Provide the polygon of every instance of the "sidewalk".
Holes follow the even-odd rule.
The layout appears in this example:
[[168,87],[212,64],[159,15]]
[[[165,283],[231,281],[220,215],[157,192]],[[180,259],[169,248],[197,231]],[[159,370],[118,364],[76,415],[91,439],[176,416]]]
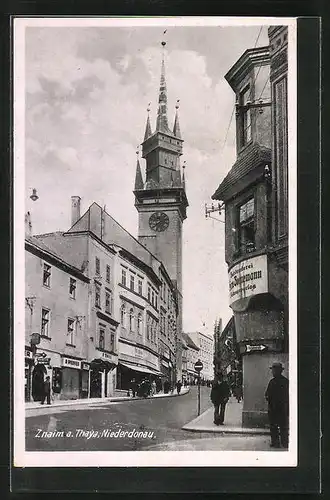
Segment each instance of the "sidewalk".
[[265,428],[242,428],[242,413],[243,403],[239,403],[233,398],[231,398],[226,407],[225,420],[224,425],[217,426],[213,422],[213,417],[214,411],[213,406],[207,410],[202,414],[187,424],[182,427],[183,430],[197,432],[228,433],[236,434],[257,435],[269,435],[269,430]]
[[[141,397],[117,396],[102,398],[89,398],[70,400],[60,400],[54,401],[51,405],[43,404],[43,405],[39,402],[26,402],[25,407],[26,411],[30,410],[52,408],[70,406],[74,407],[75,406],[82,405],[107,404],[110,402],[135,401],[144,399],[146,398]],[[168,393],[161,392],[145,399],[148,399],[164,397],[173,397],[180,396],[188,393],[190,389],[189,387],[183,388],[183,386],[179,395],[178,395],[176,391]]]

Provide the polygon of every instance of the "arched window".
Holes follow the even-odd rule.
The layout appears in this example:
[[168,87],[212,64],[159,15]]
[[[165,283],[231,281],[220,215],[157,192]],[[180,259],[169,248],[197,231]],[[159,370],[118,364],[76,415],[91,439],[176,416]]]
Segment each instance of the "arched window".
[[134,329],[134,311],[132,307],[129,312],[129,331],[133,331]]
[[122,304],[120,314],[121,312],[121,325],[124,327],[126,327],[126,308],[125,304]]
[[141,335],[142,335],[142,315],[140,312],[137,317],[137,333]]

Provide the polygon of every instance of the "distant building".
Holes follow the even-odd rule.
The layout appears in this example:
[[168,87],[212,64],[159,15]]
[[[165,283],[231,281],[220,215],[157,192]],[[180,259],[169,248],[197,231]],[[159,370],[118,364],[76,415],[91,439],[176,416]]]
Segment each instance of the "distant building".
[[203,364],[203,369],[200,374],[203,380],[212,380],[214,377],[214,369],[213,365],[214,349],[214,341],[212,336],[206,334],[198,331],[194,332],[188,332],[187,334],[199,348],[199,357]]
[[214,353],[214,368],[215,374],[221,373],[226,376],[231,386],[242,386],[242,358],[239,351],[239,347],[237,341],[234,319],[233,316],[219,335],[218,341]]
[[194,366],[200,356],[200,350],[199,348],[190,337],[187,333],[183,333],[183,338],[187,346],[187,353],[186,351],[187,359],[187,380],[189,384],[193,384],[197,378],[197,373],[195,370]]
[[288,370],[288,189],[287,156],[288,141],[287,130],[287,26],[274,26],[269,29],[270,46],[247,49],[225,76],[236,95],[236,135],[237,159],[213,195],[213,199],[221,200],[225,205],[225,258],[228,265],[230,306],[233,310],[236,334],[243,360],[244,384],[243,426],[261,426],[267,423],[267,405],[264,394],[270,376],[269,367],[273,361],[282,361]]

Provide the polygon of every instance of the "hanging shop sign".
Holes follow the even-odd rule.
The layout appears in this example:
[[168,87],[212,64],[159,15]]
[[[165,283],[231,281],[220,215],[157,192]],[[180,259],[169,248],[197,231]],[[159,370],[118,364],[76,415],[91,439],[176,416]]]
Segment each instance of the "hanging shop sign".
[[267,259],[267,255],[259,255],[261,256],[252,257],[241,262],[231,268],[229,272],[229,288],[230,304],[238,300],[259,294],[268,292],[268,278]]
[[81,361],[79,360],[69,358],[65,358],[65,356],[62,360],[62,366],[65,367],[70,368],[81,369]]

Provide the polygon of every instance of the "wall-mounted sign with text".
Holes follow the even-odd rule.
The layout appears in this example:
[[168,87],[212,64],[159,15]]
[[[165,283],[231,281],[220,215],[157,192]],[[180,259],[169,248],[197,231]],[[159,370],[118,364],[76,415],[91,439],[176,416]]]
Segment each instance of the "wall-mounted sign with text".
[[65,367],[79,369],[81,369],[81,361],[79,360],[69,358],[65,358],[65,356],[62,360],[62,366]]
[[247,259],[232,267],[229,272],[229,290],[230,304],[238,300],[259,294],[268,292],[268,280],[267,259],[267,255],[261,255]]

